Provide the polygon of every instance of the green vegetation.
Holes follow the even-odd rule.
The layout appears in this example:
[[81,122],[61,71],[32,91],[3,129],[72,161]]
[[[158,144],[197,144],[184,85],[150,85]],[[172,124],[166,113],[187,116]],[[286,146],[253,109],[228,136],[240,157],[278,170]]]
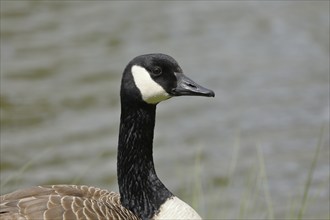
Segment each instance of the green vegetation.
[[[267,220],[274,219],[300,220],[307,219],[311,217],[305,217],[305,212],[309,207],[317,205],[317,198],[309,194],[312,185],[314,173],[323,144],[325,126],[323,126],[320,133],[314,155],[312,155],[311,162],[309,169],[306,173],[306,180],[298,187],[304,188],[300,198],[292,197],[289,191],[287,200],[283,202],[286,207],[286,216],[277,216],[275,211],[278,204],[274,204],[272,198],[269,188],[268,176],[264,156],[260,145],[256,144],[256,152],[258,160],[255,165],[251,167],[250,172],[246,174],[245,190],[235,205],[239,204],[239,208],[235,216],[231,216],[225,207],[221,207],[222,204],[226,204],[226,201],[231,192],[235,191],[235,187],[233,180],[237,174],[235,170],[239,162],[240,144],[240,138],[237,139],[233,149],[232,157],[227,176],[215,179],[215,184],[202,187],[201,176],[202,168],[200,152],[196,155],[194,172],[195,170],[194,186],[190,188],[193,193],[192,197],[187,197],[184,201],[191,201],[192,206],[198,210],[202,210],[205,212],[199,213],[206,219],[263,219]],[[222,188],[220,195],[216,196],[213,202],[219,205],[218,213],[214,213],[214,210],[206,210],[198,201],[204,201],[202,190],[205,192],[210,191],[219,192],[215,187]],[[316,216],[312,218],[322,220],[329,219],[329,216]],[[322,184],[319,190],[329,186]]]

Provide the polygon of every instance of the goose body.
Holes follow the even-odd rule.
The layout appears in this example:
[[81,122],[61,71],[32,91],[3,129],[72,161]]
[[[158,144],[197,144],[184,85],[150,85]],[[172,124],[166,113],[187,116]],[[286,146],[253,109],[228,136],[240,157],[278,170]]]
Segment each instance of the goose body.
[[118,144],[117,167],[119,194],[93,187],[70,185],[39,186],[20,190],[0,196],[0,220],[7,220],[18,219],[22,220],[29,219],[98,219],[117,220],[124,219],[128,220],[151,219],[201,219],[197,212],[184,202],[172,194],[164,185],[156,175],[152,154],[156,109],[158,103],[174,96],[190,95],[195,96],[214,96],[214,92],[199,85],[184,75],[180,67],[172,57],[164,54],[146,54],[134,58],[126,67],[123,74],[120,93],[121,101],[121,112]]

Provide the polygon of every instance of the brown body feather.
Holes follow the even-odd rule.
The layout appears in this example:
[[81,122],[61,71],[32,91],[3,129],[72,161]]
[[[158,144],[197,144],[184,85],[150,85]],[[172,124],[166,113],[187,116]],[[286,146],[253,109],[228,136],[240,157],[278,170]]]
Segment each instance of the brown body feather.
[[41,186],[20,190],[1,196],[0,197],[0,220],[12,220],[17,219],[21,220],[40,219],[58,220],[56,219],[71,220],[80,220],[85,219],[98,220],[118,220],[122,219],[129,220],[140,220],[132,212],[122,206],[120,202],[120,197],[118,193],[108,191],[93,187],[70,185],[53,185],[49,186]]

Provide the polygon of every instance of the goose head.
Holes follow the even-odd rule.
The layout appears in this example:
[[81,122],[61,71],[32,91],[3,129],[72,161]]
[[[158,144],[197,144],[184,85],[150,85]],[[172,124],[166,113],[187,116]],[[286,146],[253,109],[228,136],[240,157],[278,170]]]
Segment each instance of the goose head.
[[124,71],[121,88],[121,97],[122,101],[141,102],[154,105],[175,96],[201,96],[214,97],[215,95],[213,91],[203,87],[198,84],[183,74],[183,71],[176,61],[170,56],[163,54],[145,54],[134,58],[127,66]]

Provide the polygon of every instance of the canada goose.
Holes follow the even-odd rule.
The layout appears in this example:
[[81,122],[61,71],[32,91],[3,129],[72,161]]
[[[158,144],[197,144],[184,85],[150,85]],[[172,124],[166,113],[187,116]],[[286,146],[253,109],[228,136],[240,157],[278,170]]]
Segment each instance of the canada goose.
[[116,220],[123,219],[127,220],[150,219],[202,219],[199,215],[188,205],[172,194],[164,185],[156,175],[152,154],[156,105],[160,102],[174,96],[201,96],[214,97],[214,92],[199,85],[184,75],[180,67],[172,57],[164,54],[146,54],[134,58],[126,67],[123,74],[120,93],[121,103],[121,111],[118,146],[117,165],[118,182],[120,194],[88,186],[62,185],[40,186],[15,191],[0,197],[0,219],[7,219],[87,219],[111,219]]

